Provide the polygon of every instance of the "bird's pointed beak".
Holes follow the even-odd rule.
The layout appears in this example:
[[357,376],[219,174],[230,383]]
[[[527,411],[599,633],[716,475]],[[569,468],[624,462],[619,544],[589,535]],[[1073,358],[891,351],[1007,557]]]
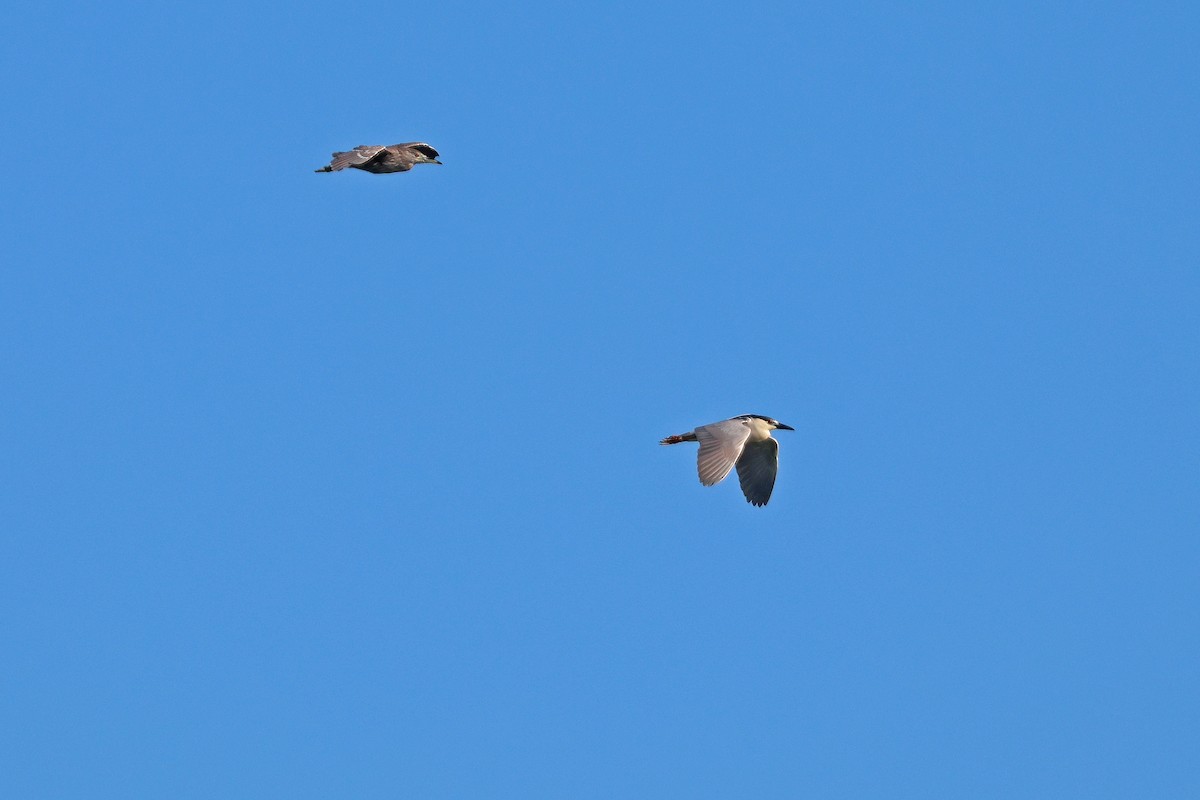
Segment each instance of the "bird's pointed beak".
[[776,426],[776,429],[792,431],[796,430],[792,427],[781,423]]
[[440,162],[439,160],[434,159],[433,162],[434,163],[440,165],[444,162]]

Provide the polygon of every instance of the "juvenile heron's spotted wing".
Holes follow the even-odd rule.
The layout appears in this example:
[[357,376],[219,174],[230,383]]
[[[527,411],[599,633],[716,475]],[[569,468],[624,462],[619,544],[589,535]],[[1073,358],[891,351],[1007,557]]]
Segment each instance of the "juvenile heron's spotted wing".
[[718,483],[725,478],[737,462],[742,452],[750,430],[743,420],[732,419],[695,428],[694,432],[700,444],[698,456],[698,470],[700,481],[705,487]]
[[756,506],[766,505],[772,493],[778,468],[778,442],[772,438],[746,444],[736,465],[741,487],[748,502]]
[[362,166],[372,161],[381,155],[385,150],[385,146],[358,146],[351,151],[345,152],[335,152],[330,167],[330,171],[336,171],[350,167]]

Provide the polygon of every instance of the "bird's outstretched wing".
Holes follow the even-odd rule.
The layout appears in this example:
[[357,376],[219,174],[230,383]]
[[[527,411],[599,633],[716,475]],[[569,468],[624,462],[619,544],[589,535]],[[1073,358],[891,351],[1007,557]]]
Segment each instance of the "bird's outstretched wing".
[[439,157],[439,153],[433,147],[426,143],[422,142],[412,142],[395,145],[392,147],[399,148],[403,148],[412,150],[421,153],[427,157],[435,159]]
[[770,499],[778,470],[778,442],[771,437],[764,440],[748,443],[743,447],[741,455],[736,464],[741,488],[748,502],[756,506],[765,506]]
[[350,167],[362,166],[376,159],[387,149],[383,146],[358,146],[351,151],[345,152],[336,152],[332,154],[332,160],[329,166],[328,171],[336,171]]
[[700,444],[698,455],[698,470],[700,481],[704,486],[711,486],[723,480],[734,466],[742,452],[750,430],[744,420],[732,419],[699,427],[694,432]]

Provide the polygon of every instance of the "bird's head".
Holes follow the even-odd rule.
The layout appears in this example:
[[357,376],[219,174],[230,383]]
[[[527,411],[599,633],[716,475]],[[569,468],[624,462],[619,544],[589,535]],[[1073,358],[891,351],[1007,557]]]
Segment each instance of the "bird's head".
[[412,155],[414,164],[421,163],[442,164],[438,159],[439,154],[438,151],[428,144],[423,142],[409,143],[406,148]]
[[795,429],[772,418],[761,415],[749,414],[744,417],[747,418],[761,420],[771,430],[783,430],[794,431]]
[[422,142],[410,142],[406,144],[398,144],[394,147],[405,156],[412,159],[414,164],[439,164],[443,162],[438,161],[438,151],[433,149],[433,146]]

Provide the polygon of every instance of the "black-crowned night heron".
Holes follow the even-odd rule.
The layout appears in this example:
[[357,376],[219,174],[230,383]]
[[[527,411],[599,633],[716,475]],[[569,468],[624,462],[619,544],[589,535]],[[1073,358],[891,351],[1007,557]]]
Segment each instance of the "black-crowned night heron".
[[415,164],[427,163],[442,164],[437,160],[439,153],[427,143],[413,142],[386,146],[359,146],[348,152],[333,152],[331,164],[314,171],[318,172],[331,172],[349,168],[354,168],[377,174],[409,171]]
[[712,486],[723,480],[736,465],[742,490],[748,502],[756,506],[765,506],[771,497],[778,468],[778,443],[769,435],[772,430],[795,430],[789,426],[765,416],[749,414],[698,427],[692,432],[665,437],[659,444],[666,445],[692,441],[699,441],[698,468],[700,482],[705,486]]

